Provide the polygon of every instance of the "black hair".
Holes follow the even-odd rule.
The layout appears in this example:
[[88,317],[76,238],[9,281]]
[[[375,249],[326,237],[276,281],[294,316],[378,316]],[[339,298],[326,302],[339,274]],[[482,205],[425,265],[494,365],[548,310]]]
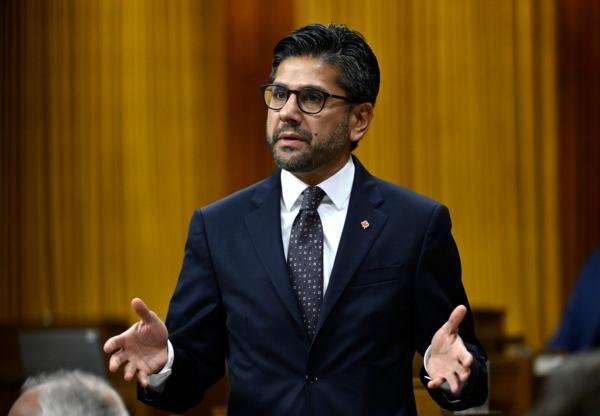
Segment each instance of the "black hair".
[[339,70],[338,85],[344,89],[350,103],[370,103],[374,105],[379,91],[380,73],[377,59],[364,38],[359,32],[353,31],[343,25],[337,24],[331,24],[327,26],[320,24],[310,24],[291,32],[278,42],[273,51],[272,69],[270,75],[270,82],[274,81],[276,73],[281,62],[290,57],[305,56],[319,58],[325,62],[334,66]]

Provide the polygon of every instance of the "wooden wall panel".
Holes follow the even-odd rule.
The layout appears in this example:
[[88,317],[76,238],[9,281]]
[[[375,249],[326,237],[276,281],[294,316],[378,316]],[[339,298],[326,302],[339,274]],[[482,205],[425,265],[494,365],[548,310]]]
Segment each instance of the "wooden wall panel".
[[20,226],[21,214],[20,208],[21,178],[19,167],[23,148],[21,140],[9,139],[18,137],[20,130],[20,123],[22,100],[19,87],[22,83],[21,63],[24,58],[24,50],[21,42],[24,36],[23,16],[16,2],[1,2],[0,7],[0,25],[2,36],[0,44],[0,291],[3,295],[0,304],[0,313],[5,317],[16,318],[15,314],[20,300],[20,289],[17,278],[21,270],[21,253],[19,249],[21,234]]
[[561,233],[564,241],[564,259],[562,292],[564,301],[570,292],[571,287],[584,260],[600,242],[600,55],[600,3],[593,0],[559,0],[557,4],[558,46],[558,95],[560,150],[559,164],[560,168],[559,184],[561,193],[560,204]]
[[279,39],[293,28],[291,3],[287,1],[267,0],[227,0],[226,84],[222,86],[227,100],[225,108],[227,121],[226,126],[227,169],[227,192],[234,192],[269,175],[275,167],[268,147],[265,141],[265,132],[266,110],[259,88],[261,84],[267,83],[271,67],[272,50]]
[[224,85],[225,81],[225,8],[220,2],[187,0],[163,1],[74,0],[2,2],[2,163],[2,218],[1,248],[2,258],[2,290],[0,294],[0,322],[44,322],[109,318],[134,320],[128,301],[134,296],[141,296],[164,317],[181,262],[188,223],[194,209],[226,194]]

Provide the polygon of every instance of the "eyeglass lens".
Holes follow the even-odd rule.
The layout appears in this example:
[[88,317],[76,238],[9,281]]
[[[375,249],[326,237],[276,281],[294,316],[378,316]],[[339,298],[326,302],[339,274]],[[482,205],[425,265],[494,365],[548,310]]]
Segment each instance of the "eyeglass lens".
[[281,86],[272,85],[266,87],[264,91],[264,97],[266,105],[270,108],[276,110],[283,108],[292,93],[296,93],[299,107],[303,111],[309,113],[316,113],[322,110],[326,97],[324,93],[318,90],[310,88],[307,88],[296,91],[291,91],[286,88]]

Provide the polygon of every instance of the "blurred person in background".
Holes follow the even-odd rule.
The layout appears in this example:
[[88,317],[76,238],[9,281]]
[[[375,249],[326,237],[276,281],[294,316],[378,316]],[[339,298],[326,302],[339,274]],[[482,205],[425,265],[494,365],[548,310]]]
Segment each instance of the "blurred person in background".
[[590,350],[600,347],[600,248],[598,248],[585,262],[572,290],[571,295],[557,331],[547,345],[547,350],[558,352],[572,352]]

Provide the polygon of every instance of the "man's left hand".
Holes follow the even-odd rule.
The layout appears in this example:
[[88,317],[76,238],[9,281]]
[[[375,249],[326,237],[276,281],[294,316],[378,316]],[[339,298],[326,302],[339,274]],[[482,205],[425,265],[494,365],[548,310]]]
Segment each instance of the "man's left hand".
[[453,394],[458,394],[461,388],[461,384],[466,382],[469,378],[471,365],[473,361],[473,356],[466,348],[461,338],[458,333],[458,329],[460,324],[467,314],[467,310],[465,306],[459,305],[452,312],[448,320],[435,334],[432,339],[429,359],[427,363],[427,371],[431,381],[428,382],[427,387],[431,389],[439,388],[446,381],[447,381]]

